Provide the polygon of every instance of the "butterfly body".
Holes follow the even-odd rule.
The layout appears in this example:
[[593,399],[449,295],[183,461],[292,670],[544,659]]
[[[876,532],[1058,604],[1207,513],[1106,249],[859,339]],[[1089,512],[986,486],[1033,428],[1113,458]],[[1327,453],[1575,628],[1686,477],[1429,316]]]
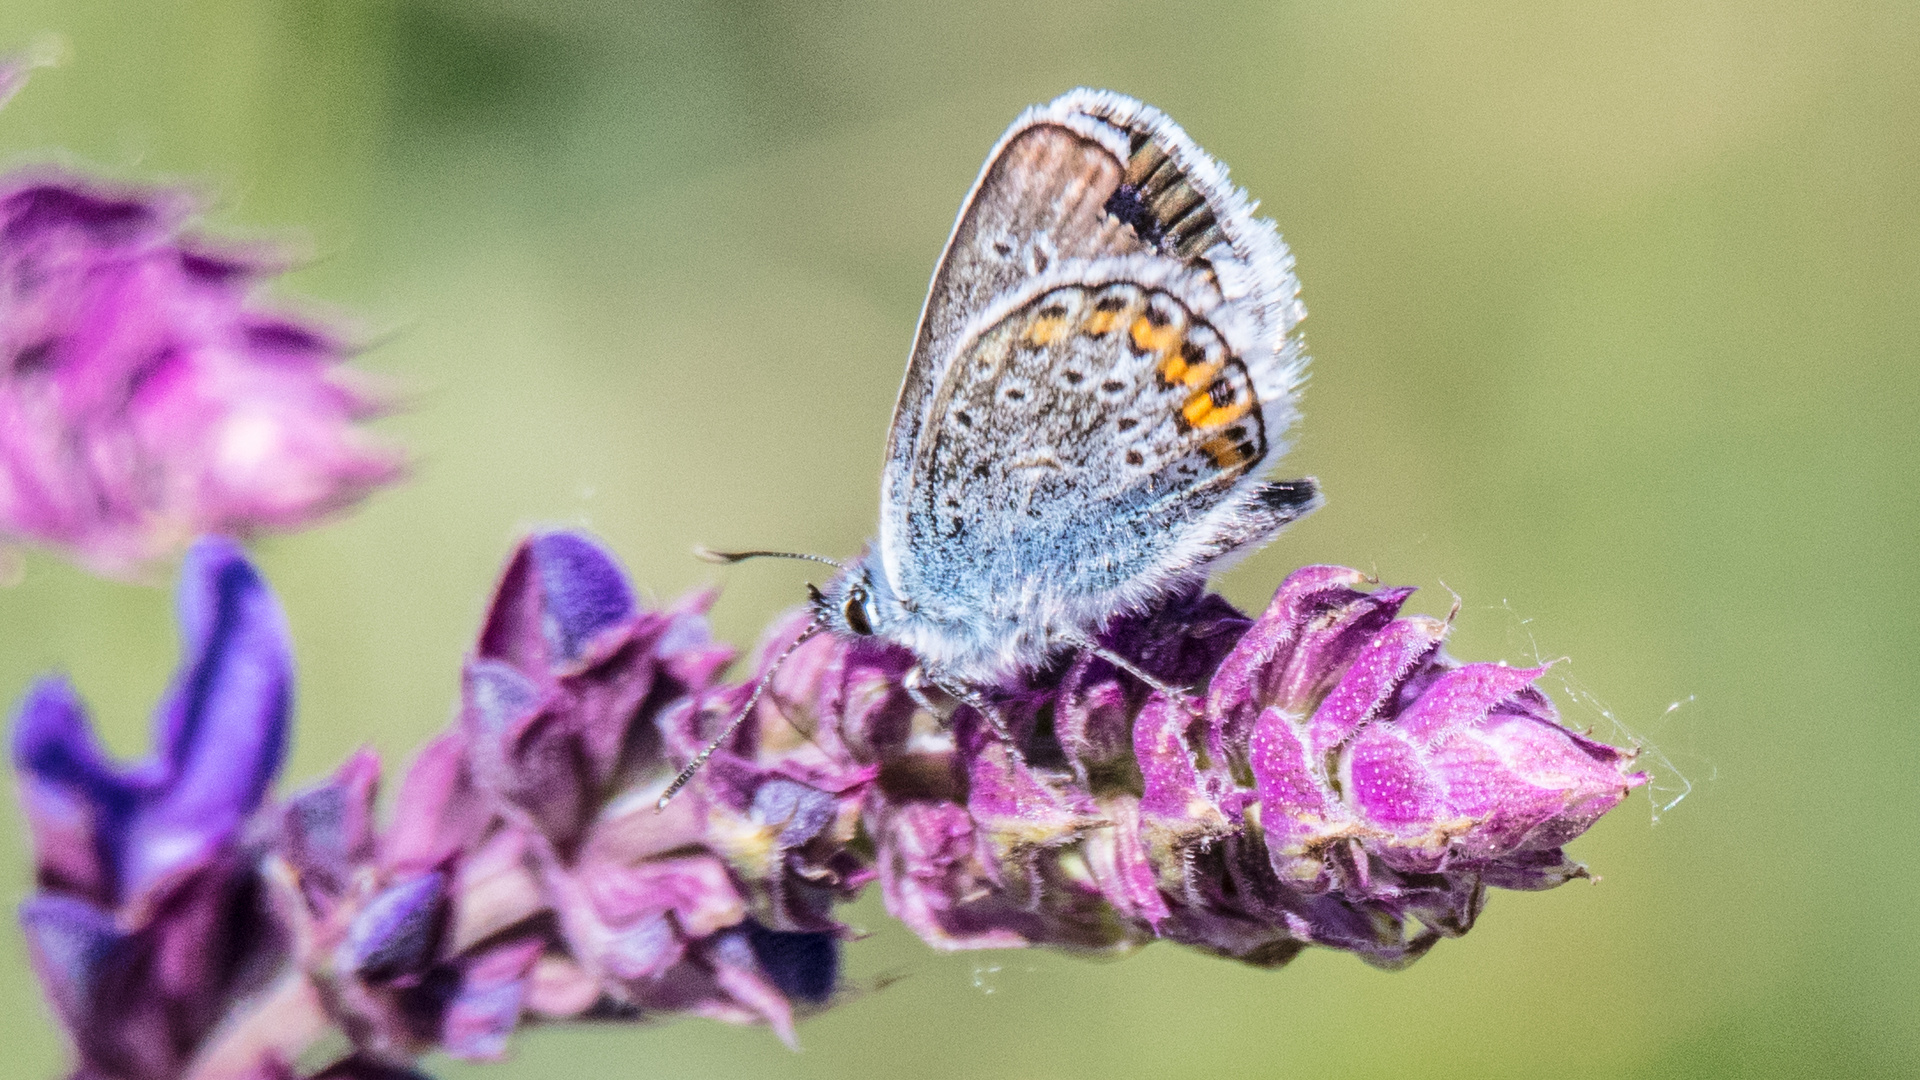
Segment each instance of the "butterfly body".
[[1081,89],[1020,116],[995,148],[962,209],[930,289],[889,434],[877,541],[818,596],[819,620],[831,632],[882,638],[912,651],[936,683],[984,688],[1043,666],[1064,648],[1091,647],[1115,615],[1145,609],[1261,544],[1319,504],[1313,482],[1262,479],[1284,449],[1306,363],[1295,328],[1304,315],[1286,247],[1220,167],[1162,113],[1118,94]]

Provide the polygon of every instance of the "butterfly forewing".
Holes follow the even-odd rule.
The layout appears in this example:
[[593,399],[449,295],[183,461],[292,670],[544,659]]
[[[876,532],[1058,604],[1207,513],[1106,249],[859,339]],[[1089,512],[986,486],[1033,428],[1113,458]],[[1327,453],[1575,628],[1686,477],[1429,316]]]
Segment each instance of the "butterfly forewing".
[[976,316],[1000,297],[1035,276],[1046,273],[1059,260],[1133,253],[1150,249],[1126,224],[1107,212],[1104,205],[1122,181],[1125,163],[1093,133],[1091,124],[1057,121],[1030,125],[1012,134],[990,159],[961,213],[931,287],[896,411],[889,449],[918,435],[925,394],[933,387],[942,365]]

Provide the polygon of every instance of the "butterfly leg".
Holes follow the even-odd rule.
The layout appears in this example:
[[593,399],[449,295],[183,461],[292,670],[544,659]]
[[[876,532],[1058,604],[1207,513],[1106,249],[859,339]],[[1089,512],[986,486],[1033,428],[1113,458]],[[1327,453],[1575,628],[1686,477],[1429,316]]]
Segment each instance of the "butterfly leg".
[[903,689],[917,705],[942,723],[950,722],[954,707],[952,702],[943,705],[934,701],[927,693],[929,688],[940,690],[943,694],[948,693],[932,681],[922,666],[917,664],[908,670],[902,680]]
[[997,707],[982,695],[968,687],[942,679],[938,674],[928,674],[928,678],[934,686],[960,703],[971,707],[986,720],[990,728],[1006,747],[1015,761],[1024,761],[1024,756],[1006,723],[1005,717]]
[[1173,687],[1145,671],[1125,657],[1105,647],[1088,637],[1069,636],[1065,639],[1075,647],[1095,655],[1136,678],[1171,701],[1191,712],[1196,711],[1191,690]]

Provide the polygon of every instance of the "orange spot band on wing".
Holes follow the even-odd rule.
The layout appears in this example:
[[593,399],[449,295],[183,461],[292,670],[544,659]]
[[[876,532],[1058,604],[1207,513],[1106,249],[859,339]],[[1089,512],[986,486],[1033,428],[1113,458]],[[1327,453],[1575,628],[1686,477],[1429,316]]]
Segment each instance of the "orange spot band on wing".
[[1173,348],[1180,338],[1180,331],[1172,325],[1156,326],[1144,315],[1135,319],[1130,328],[1130,334],[1135,346],[1143,351],[1155,353],[1164,353]]
[[1052,344],[1060,335],[1064,327],[1064,319],[1059,317],[1043,317],[1035,320],[1028,329],[1025,336],[1030,343],[1037,346],[1047,346]]
[[1183,407],[1182,414],[1189,424],[1196,428],[1209,428],[1223,426],[1241,418],[1250,410],[1251,402],[1247,397],[1239,397],[1223,406],[1214,405],[1210,393],[1203,391],[1189,398]]
[[1084,325],[1085,333],[1092,336],[1104,335],[1112,330],[1119,314],[1114,311],[1096,310],[1087,319]]
[[1224,436],[1214,436],[1203,443],[1200,449],[1211,457],[1216,467],[1223,469],[1229,469],[1245,462],[1247,458],[1236,444]]
[[1190,388],[1197,389],[1208,387],[1225,367],[1224,360],[1209,363],[1187,364],[1179,380]]

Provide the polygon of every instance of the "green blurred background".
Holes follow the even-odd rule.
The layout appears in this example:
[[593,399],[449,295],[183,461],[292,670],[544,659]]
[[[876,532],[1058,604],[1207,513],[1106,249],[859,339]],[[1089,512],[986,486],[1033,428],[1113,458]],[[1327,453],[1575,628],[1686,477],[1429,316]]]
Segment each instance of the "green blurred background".
[[[1553,678],[1571,720],[1660,747],[1660,791],[1636,796],[1574,847],[1606,880],[1539,895],[1496,893],[1475,932],[1395,975],[1321,951],[1266,973],[1161,945],[1116,962],[1034,953],[932,954],[864,899],[849,973],[867,991],[803,1027],[800,1055],[765,1032],[703,1023],[532,1032],[505,1066],[429,1065],[443,1077],[1677,1076],[1919,1075],[1916,645],[1920,364],[1920,9],[1910,3],[1318,3],[1169,5],[649,3],[402,0],[104,4],[10,0],[0,12],[0,47],[62,34],[71,54],[0,113],[0,156],[201,183],[222,231],[303,238],[313,256],[287,289],[361,312],[386,338],[362,362],[408,388],[412,411],[382,426],[418,453],[418,477],[339,524],[258,545],[292,618],[301,664],[299,727],[287,784],[313,779],[364,742],[395,764],[451,715],[459,663],[504,552],[529,527],[579,523],[603,535],[658,598],[715,577],[686,553],[695,542],[852,553],[873,526],[881,443],[925,281],[979,160],[1018,110],[1080,83],[1113,87],[1164,107],[1263,201],[1299,257],[1315,371],[1291,468],[1323,479],[1328,508],[1224,579],[1227,596],[1255,607],[1292,566],[1337,560],[1423,587],[1423,611],[1463,601],[1454,650],[1467,658],[1573,657]],[[0,695],[14,701],[37,671],[70,670],[120,751],[133,754],[175,657],[167,592],[100,582],[36,554],[21,585],[0,591]],[[63,1053],[11,931],[0,936],[0,1075],[53,1076]],[[801,569],[774,564],[728,571],[717,626],[739,642],[800,595]],[[17,900],[30,878],[12,798],[0,823],[0,893]]]

